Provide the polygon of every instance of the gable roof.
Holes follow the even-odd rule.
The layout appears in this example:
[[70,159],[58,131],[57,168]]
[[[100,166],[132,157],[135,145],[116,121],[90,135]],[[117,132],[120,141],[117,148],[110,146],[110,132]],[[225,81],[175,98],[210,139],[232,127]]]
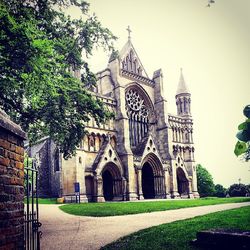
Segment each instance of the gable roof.
[[144,159],[148,154],[152,153],[158,157],[161,162],[162,162],[162,158],[161,158],[156,145],[153,138],[151,134],[148,134],[147,136],[143,138],[143,140],[135,147],[137,148],[132,149],[134,155],[138,157],[138,156],[142,158],[140,159]]
[[128,39],[128,40],[119,53],[119,58],[121,59],[121,63],[124,59],[126,59],[127,56],[130,57],[131,50],[133,54],[135,59],[137,60],[138,66],[139,67],[141,68],[141,75],[145,77],[149,78],[147,73],[145,69],[142,64],[140,59],[131,41],[131,39]]
[[98,164],[102,158],[103,154],[104,155],[106,147],[108,146],[106,145],[110,142],[106,139],[105,139],[101,146],[97,155],[94,161],[93,165],[92,165],[94,170],[96,169]]
[[110,139],[105,139],[105,140],[99,150],[98,155],[97,155],[93,164],[93,170],[97,172],[97,174],[101,174],[102,171],[105,165],[109,163],[112,163],[116,165],[120,171],[121,175],[123,175],[123,170],[122,163],[119,156],[116,151],[112,146],[110,142]]
[[148,141],[149,136],[147,134],[147,136],[143,138],[141,142],[134,148],[132,148],[132,153],[133,151],[134,155],[138,156],[142,156],[145,149],[146,145]]

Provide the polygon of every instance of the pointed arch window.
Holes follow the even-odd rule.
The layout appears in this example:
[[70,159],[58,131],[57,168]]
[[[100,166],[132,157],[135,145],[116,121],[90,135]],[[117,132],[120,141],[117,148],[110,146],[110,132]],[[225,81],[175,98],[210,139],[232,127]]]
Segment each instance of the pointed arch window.
[[187,113],[187,107],[186,102],[187,102],[186,98],[183,99],[184,105],[184,113]]
[[137,73],[137,62],[136,58],[133,62],[133,72],[136,73]]
[[138,67],[138,74],[141,75],[142,75],[142,68],[140,67]]
[[59,161],[60,153],[58,147],[55,152],[54,159],[54,172],[59,171],[60,171],[60,165]]
[[95,151],[95,139],[94,135],[90,135],[88,139],[88,150],[91,151]]
[[144,98],[139,94],[137,90],[136,90],[132,88],[128,90],[127,90],[125,95],[126,101],[126,106],[127,114],[129,119],[129,123],[130,143],[132,147],[134,147],[138,145],[145,136],[147,136],[149,129],[149,123],[151,111],[151,109],[147,103],[146,103]]

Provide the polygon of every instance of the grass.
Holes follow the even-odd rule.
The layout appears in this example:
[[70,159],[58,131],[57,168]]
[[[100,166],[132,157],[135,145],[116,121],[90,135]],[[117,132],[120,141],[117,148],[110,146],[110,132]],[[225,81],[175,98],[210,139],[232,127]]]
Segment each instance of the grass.
[[139,231],[128,236],[122,238],[117,241],[110,244],[100,249],[106,250],[119,249],[119,250],[126,249],[136,250],[137,249],[155,249],[153,250],[162,249],[187,249],[188,250],[201,249],[190,245],[190,241],[196,238],[196,232],[203,230],[219,228],[247,230],[250,230],[250,206],[246,207],[220,212],[213,213],[208,215],[196,217],[191,219],[184,220],[149,228],[144,230]]
[[137,202],[117,202],[95,203],[69,204],[67,204],[59,207],[61,210],[67,213],[75,215],[86,216],[100,217],[121,215],[132,214],[145,213],[157,211],[161,211],[191,207],[211,205],[220,204],[230,203],[243,202],[250,201],[250,198],[239,197],[233,198],[216,198],[212,197],[210,198],[204,198],[192,200],[167,200],[159,201]]
[[[41,204],[57,204],[57,198],[38,198],[38,203]],[[27,204],[27,198],[25,198],[24,201],[25,204]],[[30,204],[31,202],[31,197],[29,200]],[[34,199],[34,202],[36,202],[36,199]]]

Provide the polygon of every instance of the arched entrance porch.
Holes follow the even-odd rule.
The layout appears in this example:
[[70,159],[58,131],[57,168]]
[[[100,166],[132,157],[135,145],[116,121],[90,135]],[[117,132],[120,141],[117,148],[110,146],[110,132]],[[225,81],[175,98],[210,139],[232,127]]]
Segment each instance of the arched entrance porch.
[[157,156],[153,154],[149,154],[145,159],[143,162],[141,182],[142,188],[142,192],[144,199],[165,198],[166,198],[166,194],[165,181],[163,168],[161,163]]
[[178,167],[177,170],[177,180],[178,192],[182,198],[184,197],[188,197],[189,193],[189,182],[187,178],[185,173],[181,167]]
[[118,167],[113,163],[108,163],[104,168],[102,172],[103,193],[103,194],[105,201],[123,200],[123,191],[122,178],[121,173]]
[[144,198],[145,199],[151,199],[155,198],[154,181],[154,176],[152,168],[148,162],[147,162],[143,165],[142,172],[142,190]]

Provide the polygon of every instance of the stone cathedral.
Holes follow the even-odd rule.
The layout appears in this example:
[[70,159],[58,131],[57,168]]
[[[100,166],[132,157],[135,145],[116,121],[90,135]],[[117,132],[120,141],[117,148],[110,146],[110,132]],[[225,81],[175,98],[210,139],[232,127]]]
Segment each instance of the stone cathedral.
[[129,36],[127,42],[120,52],[113,52],[109,59],[107,68],[97,74],[97,85],[90,90],[92,94],[103,101],[115,114],[115,119],[105,124],[98,126],[92,118],[86,125],[87,133],[77,151],[77,155],[67,160],[62,159],[53,142],[49,140],[41,141],[33,153],[39,151],[40,158],[48,158],[47,164],[41,164],[41,172],[39,182],[41,195],[56,196],[64,197],[67,203],[75,199],[74,183],[79,183],[81,202],[93,201],[97,202],[152,199],[181,198],[195,198],[199,197],[197,190],[197,180],[194,156],[193,131],[193,122],[191,114],[191,94],[185,82],[182,71],[181,72],[176,94],[177,115],[169,114],[164,92],[163,74],[161,69],[154,72],[153,79],[149,78],[138,56]]

